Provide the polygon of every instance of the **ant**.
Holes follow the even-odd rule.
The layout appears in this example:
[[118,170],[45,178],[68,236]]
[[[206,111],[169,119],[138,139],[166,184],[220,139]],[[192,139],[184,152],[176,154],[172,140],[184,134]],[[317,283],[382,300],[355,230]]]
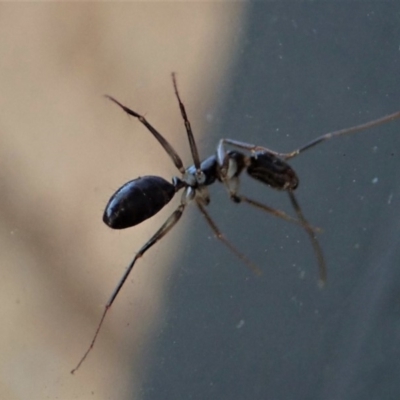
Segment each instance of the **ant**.
[[[177,192],[183,189],[179,205],[160,228],[139,250],[129,265],[107,303],[96,331],[88,349],[71,373],[73,374],[81,365],[87,357],[94,345],[107,313],[139,258],[174,227],[180,219],[188,203],[194,201],[217,238],[255,273],[260,274],[260,270],[223,235],[205,208],[210,202],[208,186],[219,180],[227,188],[231,200],[237,203],[244,202],[270,214],[301,226],[309,237],[318,261],[319,275],[319,283],[322,287],[326,281],[326,267],[322,251],[315,235],[320,230],[311,226],[306,219],[294,194],[294,190],[298,187],[299,180],[295,172],[286,161],[321,143],[336,137],[352,134],[400,118],[400,111],[360,125],[328,133],[318,137],[305,145],[289,153],[279,153],[264,147],[229,139],[220,139],[215,154],[201,161],[188,117],[178,91],[175,73],[172,73],[173,87],[185,125],[192,157],[194,164],[185,169],[180,157],[169,142],[141,115],[125,106],[111,96],[104,96],[120,107],[128,114],[138,119],[152,134],[165,150],[180,173],[182,177],[173,177],[171,183],[158,176],[144,176],[127,182],[112,195],[104,211],[103,222],[113,229],[125,229],[139,224],[157,213],[168,204]],[[249,176],[275,189],[287,192],[298,219],[296,219],[281,211],[249,198],[239,193],[239,176],[245,170]],[[237,149],[226,151],[225,145]]]

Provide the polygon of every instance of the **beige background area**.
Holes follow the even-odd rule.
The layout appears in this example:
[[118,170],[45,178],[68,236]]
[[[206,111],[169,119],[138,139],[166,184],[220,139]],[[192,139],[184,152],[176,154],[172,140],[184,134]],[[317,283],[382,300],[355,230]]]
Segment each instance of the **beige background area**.
[[168,157],[145,129],[102,96],[106,92],[146,116],[174,145],[186,163],[191,163],[184,129],[172,88],[170,72],[178,72],[178,83],[197,138],[207,129],[212,129],[212,118],[207,118],[218,101],[220,81],[228,78],[230,63],[234,60],[237,41],[234,36],[242,27],[245,11],[243,5],[199,4],[0,4],[0,247],[0,300],[0,399],[107,399],[140,398],[140,385],[146,374],[146,352],[151,351],[151,341],[163,311],[166,280],[188,224],[184,221],[161,243],[140,261],[109,314],[94,350],[75,376],[69,374],[88,346],[106,302],[122,273],[138,248],[147,240],[174,209],[172,205],[151,220],[127,231],[113,231],[105,226],[101,219],[104,207],[112,193],[126,181],[145,174],[161,175],[169,180],[176,171]]

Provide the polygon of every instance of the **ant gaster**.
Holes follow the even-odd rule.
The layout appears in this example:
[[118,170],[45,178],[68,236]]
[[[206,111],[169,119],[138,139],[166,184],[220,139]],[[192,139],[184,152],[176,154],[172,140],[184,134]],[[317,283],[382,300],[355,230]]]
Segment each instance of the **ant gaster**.
[[[183,189],[180,204],[160,228],[144,245],[137,253],[129,265],[106,305],[102,316],[89,348],[71,373],[75,372],[87,357],[94,345],[106,315],[130,273],[137,259],[170,231],[180,219],[187,204],[194,201],[217,238],[225,245],[241,260],[257,274],[261,271],[227,240],[206,210],[210,200],[208,186],[218,181],[225,185],[232,200],[237,203],[243,202],[290,222],[300,225],[308,234],[318,261],[319,275],[319,282],[322,287],[326,280],[326,267],[321,248],[316,237],[317,229],[312,227],[305,218],[293,191],[298,187],[299,180],[295,172],[286,161],[315,146],[334,137],[351,134],[389,122],[400,117],[400,111],[360,125],[328,133],[289,153],[278,153],[267,148],[230,139],[220,139],[216,153],[201,162],[188,117],[178,91],[175,74],[172,74],[173,85],[185,126],[194,164],[185,169],[180,157],[171,145],[143,116],[128,108],[109,95],[105,96],[120,107],[128,114],[138,119],[153,135],[169,156],[182,176],[172,178],[172,184],[158,176],[143,176],[128,182],[115,192],[107,204],[103,217],[105,224],[114,229],[123,229],[137,225],[156,214],[174,197],[175,193]],[[291,203],[297,215],[296,219],[281,211],[249,198],[239,193],[239,176],[245,170],[249,176],[275,189],[287,192]],[[226,151],[227,144],[236,150]]]

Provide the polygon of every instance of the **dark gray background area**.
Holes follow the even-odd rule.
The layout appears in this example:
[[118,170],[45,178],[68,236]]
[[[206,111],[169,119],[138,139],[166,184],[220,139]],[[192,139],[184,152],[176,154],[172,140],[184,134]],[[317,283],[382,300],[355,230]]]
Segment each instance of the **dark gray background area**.
[[[324,230],[319,236],[328,267],[328,284],[322,291],[317,286],[317,262],[308,238],[302,229],[244,205],[231,204],[222,186],[211,188],[212,202],[208,209],[226,236],[264,271],[258,278],[215,239],[195,207],[186,213],[193,226],[170,282],[167,310],[148,358],[148,378],[142,389],[143,399],[398,399],[400,395],[400,315],[399,222],[400,120],[375,129],[325,143],[304,153],[291,162],[301,180],[296,194],[308,221]],[[212,154],[219,138],[226,137],[261,145],[280,151],[289,151],[326,132],[359,124],[400,110],[400,4],[396,2],[360,2],[320,3],[284,2],[249,5],[247,26],[234,38],[240,42],[235,65],[227,73],[218,110],[210,110],[214,118],[207,136],[199,144],[203,157]],[[286,193],[277,193],[243,175],[242,189],[248,196],[293,214]]]

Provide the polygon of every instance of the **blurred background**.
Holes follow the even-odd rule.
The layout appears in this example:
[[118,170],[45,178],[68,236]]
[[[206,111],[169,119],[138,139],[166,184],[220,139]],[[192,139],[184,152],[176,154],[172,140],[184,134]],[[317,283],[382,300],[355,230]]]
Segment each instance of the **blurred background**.
[[[192,163],[183,124],[169,74],[177,72],[178,83],[203,159],[214,152],[219,138],[225,137],[269,147],[277,151],[291,151],[323,133],[356,125],[400,110],[400,5],[394,2],[324,4],[287,2],[279,3],[204,3],[0,4],[0,258],[1,262],[0,399],[353,399],[399,399],[400,312],[399,291],[400,121],[317,146],[291,161],[301,180],[297,197],[309,222],[323,230],[319,238],[328,266],[328,283],[322,291],[317,286],[317,262],[306,234],[299,228],[244,205],[231,204],[221,184],[212,187],[209,211],[225,235],[264,271],[258,278],[218,242],[195,207],[188,207],[179,224],[138,262],[107,317],[92,353],[74,376],[70,374],[90,343],[108,298],[136,251],[149,239],[179,203],[179,196],[154,218],[126,231],[114,231],[103,225],[102,214],[109,197],[125,182],[142,175],[159,175],[169,180],[177,171],[161,147],[139,122],[129,117],[102,96],[108,93],[144,116],[171,142],[188,166]],[[287,197],[242,175],[242,193],[293,214]]]

